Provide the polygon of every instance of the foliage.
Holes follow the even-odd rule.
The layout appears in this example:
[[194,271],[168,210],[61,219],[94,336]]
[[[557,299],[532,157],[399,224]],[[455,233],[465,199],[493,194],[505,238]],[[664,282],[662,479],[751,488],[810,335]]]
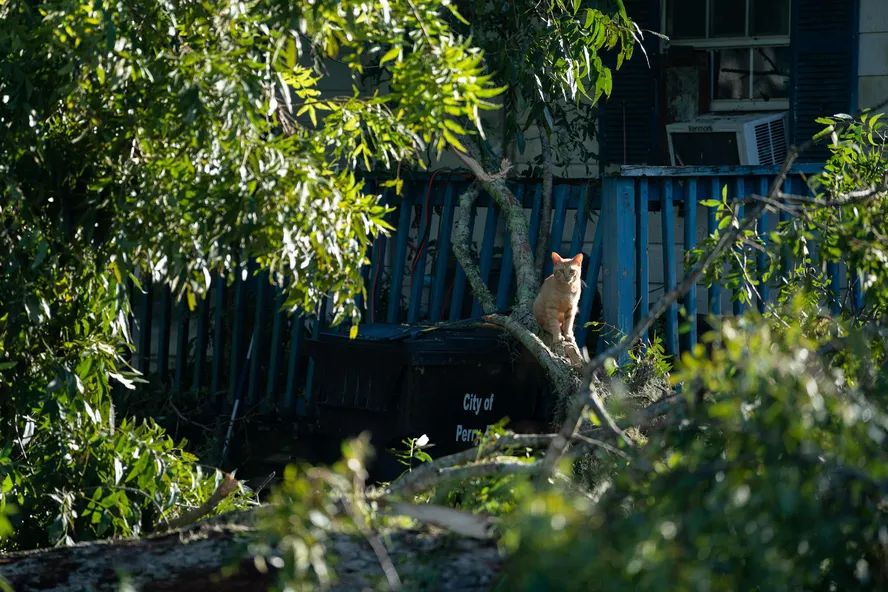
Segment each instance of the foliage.
[[[884,189],[864,196],[868,186],[880,186],[886,162],[883,149],[861,130],[873,125],[863,118],[838,135],[829,164],[812,184],[816,197],[792,200],[793,218],[766,238],[756,231],[746,237],[764,247],[773,269],[790,268],[775,305],[763,315],[752,309],[737,320],[726,320],[691,352],[684,354],[673,382],[683,384],[685,406],[648,432],[648,439],[635,456],[610,458],[611,471],[591,492],[557,487],[538,493],[527,490],[505,526],[503,540],[512,554],[501,584],[504,590],[540,588],[620,590],[707,589],[883,589],[888,581],[888,520],[884,511],[888,466],[884,445],[888,421],[884,388],[888,376],[884,316],[880,313],[886,277],[878,262],[880,223],[887,196]],[[834,316],[824,307],[832,301],[831,287],[807,250],[812,237],[804,235],[809,220],[826,222],[817,247],[822,265],[829,256],[829,243],[843,245],[843,255],[873,275],[873,281],[864,282],[866,309],[856,309],[849,302]],[[727,224],[736,224],[726,200],[712,205],[726,214]],[[733,278],[739,284],[754,271],[741,267]],[[715,266],[735,258],[730,253]],[[797,256],[794,267],[784,257]]]
[[[208,496],[216,477],[201,474],[195,459],[173,446],[151,422],[116,421],[111,388],[134,388],[140,379],[126,362],[131,346],[130,298],[146,279],[167,284],[193,307],[216,275],[246,274],[246,261],[255,259],[287,293],[286,307],[314,310],[326,294],[336,322],[358,319],[353,297],[364,292],[360,272],[368,242],[386,228],[379,196],[367,192],[355,174],[356,167],[394,168],[417,160],[423,146],[458,145],[452,131],[465,131],[457,119],[474,122],[500,91],[483,72],[483,53],[455,33],[443,18],[456,10],[441,0],[288,3],[272,1],[175,3],[146,0],[116,4],[55,0],[46,3],[12,0],[0,5],[0,247],[7,253],[0,282],[0,483],[14,483],[0,495],[0,505],[16,500],[20,510],[15,537],[5,544],[22,547],[143,532]],[[370,54],[383,56],[393,91],[383,96],[320,97],[321,72],[309,64],[308,45],[344,61],[359,73]],[[128,476],[136,465],[147,477]]]
[[[632,58],[636,40],[640,34],[626,12],[622,2],[576,1],[533,2],[480,2],[476,0],[464,0],[457,2],[470,24],[462,27],[485,52],[488,64],[498,84],[509,85],[503,97],[502,151],[513,145],[523,154],[530,139],[526,135],[533,125],[539,134],[552,135],[556,166],[571,163],[585,163],[588,173],[597,161],[597,155],[591,152],[589,143],[595,136],[597,117],[596,102],[602,97],[609,97],[613,86],[612,67],[620,68],[624,60]],[[539,179],[544,159],[539,154],[525,173]],[[613,50],[612,56],[602,59],[606,50]]]
[[[474,0],[455,0],[451,5],[459,9],[447,20],[450,26],[483,50],[486,65],[495,85],[507,90],[496,100],[503,108],[495,113],[497,120],[485,126],[495,134],[486,138],[490,143],[481,152],[492,147],[506,154],[515,149],[522,154],[536,137],[527,137],[532,128],[554,138],[555,166],[584,163],[589,172],[598,159],[588,144],[595,138],[597,115],[595,104],[600,97],[609,97],[613,86],[612,67],[620,68],[624,61],[632,57],[635,43],[641,34],[620,1],[587,0],[542,2],[527,0],[512,2],[490,2]],[[390,76],[370,64],[364,70],[362,79],[373,84],[387,82]],[[539,154],[523,172],[529,177],[540,178],[543,159]],[[603,57],[608,50],[613,55]]]
[[270,564],[279,569],[278,582],[284,591],[311,590],[327,587],[336,581],[334,559],[329,556],[328,546],[334,534],[360,534],[367,531],[371,518],[370,510],[363,498],[363,487],[367,476],[365,464],[373,454],[369,444],[369,434],[364,433],[358,438],[343,443],[341,460],[330,467],[288,466],[284,474],[284,480],[276,489],[270,502],[271,512],[263,517],[260,526],[265,538],[251,542],[250,551],[260,564]]
[[418,438],[404,438],[401,443],[406,448],[403,450],[393,448],[388,450],[396,457],[399,463],[406,466],[408,471],[412,469],[414,461],[418,463],[424,463],[429,462],[433,459],[425,449],[435,446],[429,440],[428,436],[424,434]]

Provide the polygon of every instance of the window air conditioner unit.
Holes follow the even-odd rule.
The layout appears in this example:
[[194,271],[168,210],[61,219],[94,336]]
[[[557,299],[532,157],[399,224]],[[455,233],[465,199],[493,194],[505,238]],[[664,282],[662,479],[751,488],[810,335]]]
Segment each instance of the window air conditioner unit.
[[788,118],[786,112],[764,114],[760,113],[737,115],[711,114],[702,115],[689,122],[667,124],[667,137],[672,166],[688,166],[767,165],[782,164],[787,156],[787,138]]

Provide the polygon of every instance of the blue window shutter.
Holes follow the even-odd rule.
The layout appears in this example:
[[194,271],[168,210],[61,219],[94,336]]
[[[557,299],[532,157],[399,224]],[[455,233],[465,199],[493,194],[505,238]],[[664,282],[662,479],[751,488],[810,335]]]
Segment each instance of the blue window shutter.
[[[824,128],[815,122],[816,118],[842,113],[853,114],[857,109],[857,87],[858,0],[792,0],[792,21],[791,40],[792,60],[791,83],[791,114],[792,140],[798,147]],[[823,162],[829,154],[826,144],[822,142],[800,155],[799,161]]]
[[[656,164],[659,126],[656,74],[658,44],[658,37],[646,32],[644,44],[647,55],[647,61],[640,47],[635,48],[632,58],[624,62],[619,70],[615,70],[616,62],[615,52],[609,51],[602,55],[603,63],[612,68],[613,84],[611,97],[599,99],[599,150],[604,164]],[[629,18],[636,22],[642,30],[661,31],[659,0],[623,0]]]

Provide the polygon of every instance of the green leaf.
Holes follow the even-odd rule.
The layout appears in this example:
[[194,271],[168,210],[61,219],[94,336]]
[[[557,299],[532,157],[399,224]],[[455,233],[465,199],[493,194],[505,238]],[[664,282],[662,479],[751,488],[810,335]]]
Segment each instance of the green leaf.
[[47,254],[48,249],[48,245],[45,239],[41,239],[38,248],[37,254],[31,266],[31,269],[34,270],[42,263],[45,258]]
[[387,62],[395,59],[401,55],[402,48],[398,46],[394,46],[381,58],[379,66],[381,66]]
[[445,5],[452,14],[461,22],[466,25],[470,25],[470,22],[463,17],[458,11],[454,3],[451,2]]
[[475,91],[475,95],[480,98],[492,98],[498,96],[507,90],[508,90],[508,86],[503,86],[501,87],[487,88],[483,88]]
[[452,134],[447,128],[442,130],[444,138],[448,141],[447,142],[459,151],[465,153],[467,152],[463,144],[459,141],[457,137]]
[[710,199],[706,200],[702,200],[699,202],[701,206],[708,207],[716,207],[720,206],[722,202],[718,200],[713,199]]
[[467,135],[468,133],[463,127],[453,120],[449,119],[444,119],[444,125],[455,133],[463,135]]

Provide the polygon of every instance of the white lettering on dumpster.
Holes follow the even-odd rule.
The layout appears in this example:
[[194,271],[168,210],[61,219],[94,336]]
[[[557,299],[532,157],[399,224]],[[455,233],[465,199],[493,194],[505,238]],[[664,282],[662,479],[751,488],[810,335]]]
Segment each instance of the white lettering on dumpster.
[[[492,411],[494,400],[494,394],[492,393],[485,397],[472,393],[468,393],[464,395],[462,403],[463,410],[478,416],[482,410],[487,411]],[[461,424],[456,426],[455,442],[472,442],[476,439],[474,432],[475,428],[465,427]],[[488,425],[485,430],[485,434],[490,430],[491,425]]]
[[[468,427],[464,428],[460,423],[456,427],[456,434],[455,441],[460,442],[473,442],[476,438],[474,433],[474,429]],[[484,432],[485,434],[488,433],[492,425],[487,425]]]
[[475,394],[465,394],[463,401],[463,409],[466,411],[472,411],[476,415],[478,415],[482,409],[486,411],[492,410],[494,397],[494,394],[491,394],[487,397],[480,397]]

